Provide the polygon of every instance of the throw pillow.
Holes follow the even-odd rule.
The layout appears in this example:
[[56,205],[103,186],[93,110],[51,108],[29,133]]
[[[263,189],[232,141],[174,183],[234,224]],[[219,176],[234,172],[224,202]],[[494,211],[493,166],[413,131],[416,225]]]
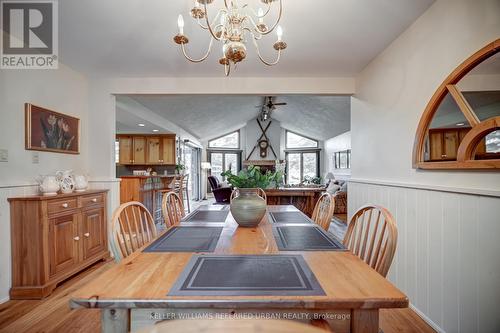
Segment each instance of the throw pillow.
[[326,190],[328,193],[333,194],[339,190],[340,188],[340,186],[335,184],[332,182],[330,182],[330,183]]

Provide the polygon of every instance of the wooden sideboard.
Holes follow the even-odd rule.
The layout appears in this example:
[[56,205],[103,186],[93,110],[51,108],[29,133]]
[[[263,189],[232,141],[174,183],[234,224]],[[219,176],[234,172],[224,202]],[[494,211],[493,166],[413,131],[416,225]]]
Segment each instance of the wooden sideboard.
[[58,283],[98,261],[109,257],[107,237],[107,223],[106,204],[107,190],[98,190],[52,196],[34,196],[9,198],[11,222],[12,285],[10,292],[10,299],[40,299],[49,296]]
[[264,189],[267,196],[267,205],[293,205],[301,211],[310,217],[311,217],[315,207],[316,203],[321,195],[325,190],[325,188],[310,188],[301,187],[296,188],[290,188],[268,189]]

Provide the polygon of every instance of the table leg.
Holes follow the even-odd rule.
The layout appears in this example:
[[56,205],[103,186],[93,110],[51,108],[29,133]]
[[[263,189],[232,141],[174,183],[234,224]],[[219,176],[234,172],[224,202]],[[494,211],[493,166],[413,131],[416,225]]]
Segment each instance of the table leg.
[[379,309],[365,309],[367,310],[359,309],[352,309],[351,312],[351,333],[361,333],[359,332],[368,333],[378,333],[379,329]]
[[130,313],[129,309],[101,309],[101,333],[126,333],[129,331],[130,321]]

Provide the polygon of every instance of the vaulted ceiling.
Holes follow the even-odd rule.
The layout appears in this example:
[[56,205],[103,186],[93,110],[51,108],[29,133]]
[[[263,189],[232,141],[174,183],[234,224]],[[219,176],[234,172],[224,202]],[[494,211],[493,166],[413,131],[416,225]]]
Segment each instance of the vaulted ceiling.
[[[178,96],[164,95],[129,95],[125,97],[117,96],[118,104],[127,106],[117,110],[117,130],[123,132],[138,132],[137,123],[145,123],[144,131],[149,132],[155,127],[153,123],[141,120],[130,114],[139,105],[184,129],[195,137],[202,140],[213,138],[243,126],[258,115],[264,100],[263,96],[191,95]],[[287,102],[286,106],[278,106],[271,116],[280,122],[283,127],[320,140],[324,140],[348,131],[350,127],[350,96],[315,96],[293,95],[291,96],[278,96],[274,102]]]
[[[151,77],[222,76],[222,70],[217,61],[220,55],[220,45],[216,45],[214,52],[207,62],[195,65],[184,59],[172,38],[177,32],[177,14],[183,13],[186,21],[185,33],[190,37],[189,52],[195,57],[201,56],[208,44],[208,35],[193,23],[188,13],[194,1],[178,0],[128,0],[65,0],[59,2],[60,61],[87,74],[117,77]],[[288,46],[280,64],[272,68],[262,65],[257,59],[251,44],[247,61],[240,64],[233,75],[238,76],[310,77],[353,76],[360,72],[371,60],[383,50],[432,4],[434,0],[321,0],[310,1],[284,0],[284,15],[281,23]],[[261,49],[266,57],[274,56],[272,45],[277,37],[273,34],[262,41]],[[259,0],[238,1],[247,2],[255,8],[262,4]],[[223,0],[215,0],[209,9],[220,8]]]

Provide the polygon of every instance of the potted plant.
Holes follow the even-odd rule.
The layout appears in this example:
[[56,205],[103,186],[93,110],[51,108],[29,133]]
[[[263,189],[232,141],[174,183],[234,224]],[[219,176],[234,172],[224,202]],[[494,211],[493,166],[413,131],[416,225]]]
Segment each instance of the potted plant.
[[186,169],[185,165],[181,163],[177,163],[175,166],[175,173],[178,174],[183,174],[185,169]]
[[230,210],[235,220],[240,226],[247,227],[254,227],[258,225],[265,214],[267,202],[259,195],[259,189],[266,189],[277,177],[276,173],[270,171],[262,172],[260,167],[251,165],[246,169],[241,170],[238,174],[233,174],[230,169],[222,174],[233,187],[237,189],[238,193],[237,197],[231,200]]

